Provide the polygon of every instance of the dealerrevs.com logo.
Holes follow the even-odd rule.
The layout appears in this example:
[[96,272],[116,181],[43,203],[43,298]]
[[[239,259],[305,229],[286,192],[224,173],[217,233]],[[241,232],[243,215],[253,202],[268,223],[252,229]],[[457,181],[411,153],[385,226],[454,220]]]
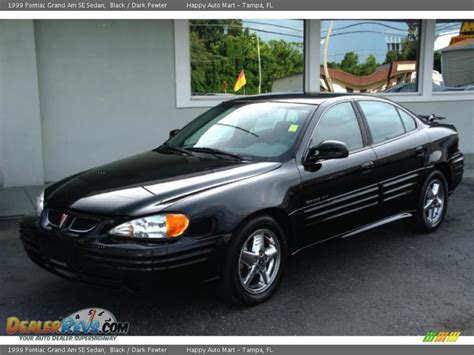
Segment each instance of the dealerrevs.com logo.
[[83,335],[112,334],[127,334],[130,326],[128,322],[118,322],[113,314],[108,310],[100,308],[87,308],[75,312],[61,320],[21,320],[14,316],[7,318],[6,327],[6,332],[11,335],[16,334],[22,335],[29,334],[56,334]]

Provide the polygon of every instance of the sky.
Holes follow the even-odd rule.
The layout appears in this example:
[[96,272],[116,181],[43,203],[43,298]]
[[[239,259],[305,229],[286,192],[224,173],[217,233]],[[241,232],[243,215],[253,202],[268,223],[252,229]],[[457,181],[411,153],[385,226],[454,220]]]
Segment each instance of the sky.
[[[386,37],[396,37],[401,38],[406,37],[408,26],[405,22],[384,21],[336,20],[334,22],[332,35],[329,43],[328,60],[333,61],[340,62],[346,52],[353,51],[359,54],[359,58],[361,62],[365,61],[368,55],[372,54],[376,56],[378,62],[383,62],[387,51]],[[302,20],[266,20],[261,19],[244,21],[244,25],[252,29],[264,40],[279,39],[283,39],[287,41],[303,42],[303,27],[304,25]],[[325,38],[330,21],[323,20],[321,24],[322,37],[321,42],[321,54]],[[276,27],[275,25],[294,28],[294,31],[288,28]],[[258,30],[270,31],[275,33],[266,33]]]
[[[403,39],[408,34],[408,24],[402,21],[353,20],[335,20],[333,26],[333,31],[329,42],[328,59],[330,61],[340,62],[343,58],[345,53],[352,51],[356,52],[359,56],[360,62],[364,62],[369,54],[373,54],[379,63],[384,62],[387,49],[387,38],[394,38]],[[255,19],[253,20],[243,20],[244,26],[257,33],[264,41],[283,39],[287,41],[303,42],[304,24],[303,20],[279,20]],[[460,22],[452,22],[448,23],[437,23],[436,30],[437,35],[448,32],[452,32],[456,33],[460,26]],[[321,24],[322,37],[321,42],[321,55],[322,55],[325,38],[330,21],[324,19]]]
[[[405,38],[408,33],[408,24],[400,21],[385,21],[363,20],[359,21],[349,20],[336,20],[333,25],[333,29],[329,44],[328,61],[333,61],[340,62],[346,53],[352,51],[356,52],[359,56],[359,61],[363,63],[370,54],[374,55],[379,63],[384,62],[387,51],[387,38],[394,38],[399,41]],[[330,21],[322,21],[321,26],[322,37],[326,36]],[[324,41],[321,45],[321,57],[323,51]]]

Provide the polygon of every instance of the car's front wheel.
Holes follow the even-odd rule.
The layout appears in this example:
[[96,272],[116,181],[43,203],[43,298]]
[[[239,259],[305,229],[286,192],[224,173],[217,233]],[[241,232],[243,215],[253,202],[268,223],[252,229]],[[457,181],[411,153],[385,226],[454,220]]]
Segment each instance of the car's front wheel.
[[283,229],[274,219],[268,216],[260,216],[248,222],[233,235],[229,247],[221,282],[222,294],[233,303],[242,304],[250,306],[258,304],[270,298],[277,288],[281,280],[286,263],[287,255],[287,244]]
[[416,229],[423,232],[429,232],[433,231],[440,226],[443,221],[448,205],[448,197],[446,180],[441,172],[435,171],[429,175],[422,187],[418,202],[417,211],[414,220],[414,224]]

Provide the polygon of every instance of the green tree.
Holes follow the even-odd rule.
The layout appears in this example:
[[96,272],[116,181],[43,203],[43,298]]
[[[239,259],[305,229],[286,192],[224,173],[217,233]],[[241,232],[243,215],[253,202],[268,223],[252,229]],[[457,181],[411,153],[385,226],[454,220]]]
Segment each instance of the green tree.
[[416,60],[417,56],[418,46],[418,21],[409,21],[408,24],[408,34],[402,42],[401,58],[398,60]]
[[378,65],[379,65],[376,60],[376,57],[372,54],[367,57],[366,61],[362,64],[359,63],[359,56],[354,52],[347,52],[342,60],[339,64],[334,62],[328,63],[328,67],[335,68],[350,74],[361,76],[369,75],[375,72]]
[[399,60],[399,53],[395,51],[391,50],[387,51],[384,63],[385,64],[391,63],[395,61]]
[[359,70],[358,75],[359,75],[363,76],[372,74],[376,71],[378,64],[374,55],[370,54],[367,58],[364,64],[362,64],[359,68]]
[[200,38],[205,39],[208,44],[219,41],[227,34],[237,36],[242,33],[242,20],[226,20],[191,20],[190,19],[189,24],[191,32],[196,34]]
[[339,69],[345,72],[357,75],[358,70],[359,66],[359,55],[354,52],[347,52],[341,62],[339,66],[338,65]]
[[213,60],[210,53],[208,51],[205,46],[205,43],[199,38],[197,33],[191,31],[190,36],[191,69],[193,74],[191,78],[191,84],[193,92],[202,92],[207,89],[207,84],[208,80],[207,73],[212,70],[213,64]]

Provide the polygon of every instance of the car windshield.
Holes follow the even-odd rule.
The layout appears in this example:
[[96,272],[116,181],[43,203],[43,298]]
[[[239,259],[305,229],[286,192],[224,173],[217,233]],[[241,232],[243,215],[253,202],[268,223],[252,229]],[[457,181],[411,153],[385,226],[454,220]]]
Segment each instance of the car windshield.
[[204,113],[182,129],[166,143],[170,146],[192,152],[212,154],[224,158],[233,155],[246,160],[252,160],[279,161],[292,155],[298,138],[301,134],[308,119],[317,106],[295,103],[265,102],[263,103],[224,103]]

